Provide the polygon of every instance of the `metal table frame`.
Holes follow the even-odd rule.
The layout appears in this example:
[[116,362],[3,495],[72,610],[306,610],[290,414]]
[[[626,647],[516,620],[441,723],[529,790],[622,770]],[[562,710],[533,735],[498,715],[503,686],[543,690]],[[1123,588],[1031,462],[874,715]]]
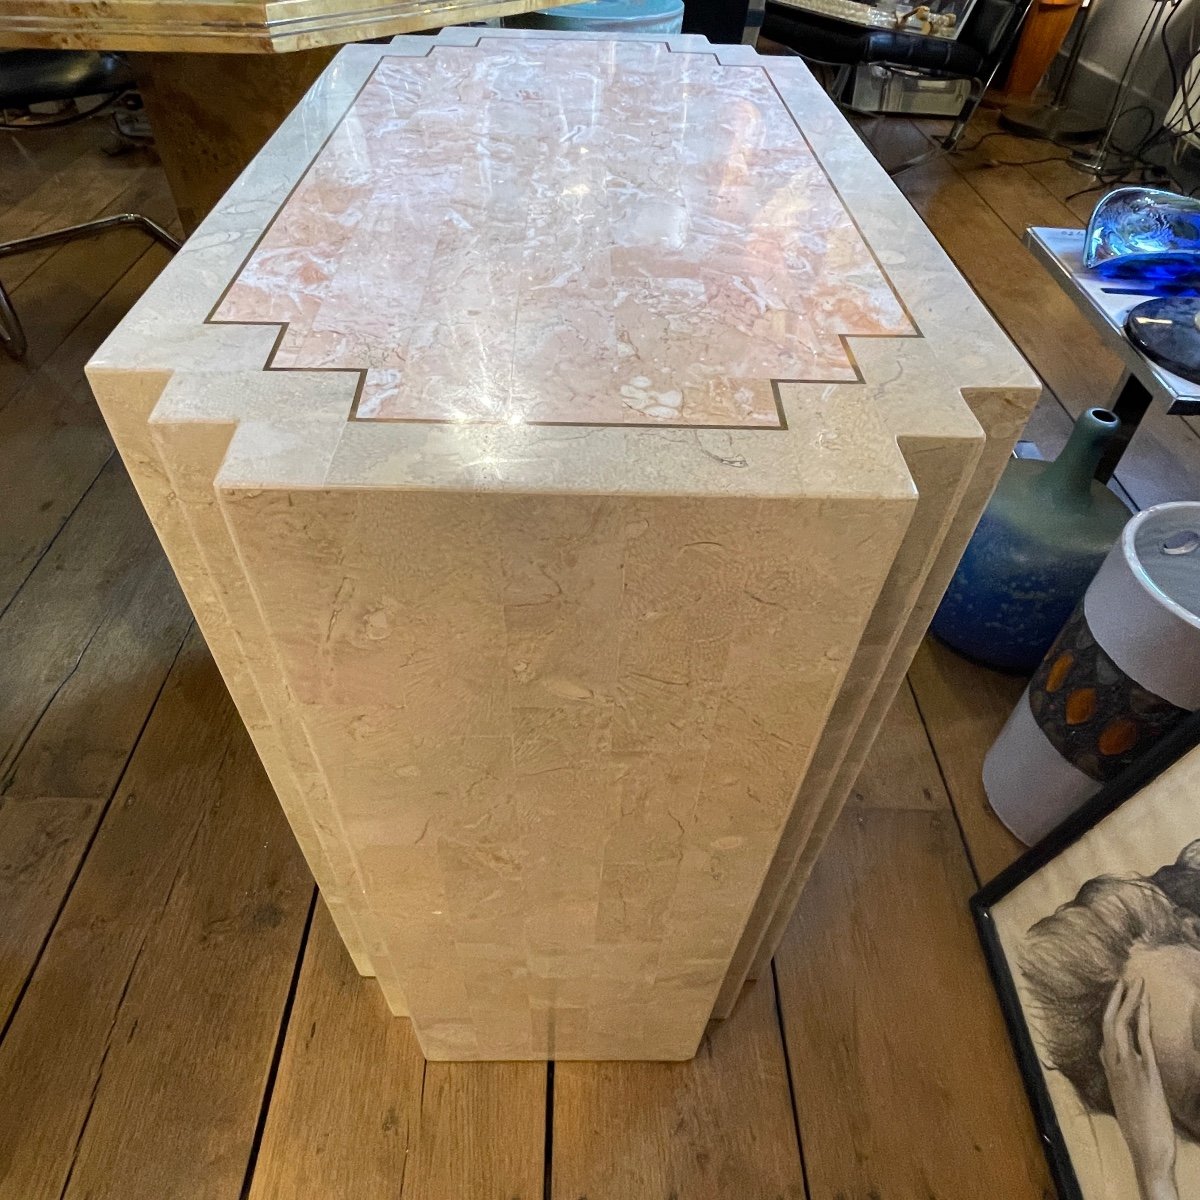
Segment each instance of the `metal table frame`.
[[1169,415],[1200,415],[1200,385],[1184,379],[1153,363],[1131,344],[1124,331],[1125,318],[1132,307],[1160,293],[1152,287],[1139,287],[1136,282],[1101,278],[1082,265],[1084,230],[1035,226],[1027,230],[1025,244],[1125,364],[1125,372],[1108,406],[1121,421],[1120,431],[1100,461],[1096,478],[1108,482],[1149,406],[1156,397],[1163,402]]

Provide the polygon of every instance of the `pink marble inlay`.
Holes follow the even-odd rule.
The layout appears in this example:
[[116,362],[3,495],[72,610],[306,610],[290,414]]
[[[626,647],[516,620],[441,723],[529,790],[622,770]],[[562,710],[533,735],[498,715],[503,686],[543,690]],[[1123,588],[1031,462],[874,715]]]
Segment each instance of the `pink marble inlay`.
[[365,370],[358,419],[533,423],[779,426],[772,381],[855,379],[843,335],[915,335],[913,326],[763,68],[720,65],[712,54],[670,52],[663,43],[487,39],[479,47],[435,47],[426,59],[384,58],[234,281],[213,320],[287,324],[271,367]]

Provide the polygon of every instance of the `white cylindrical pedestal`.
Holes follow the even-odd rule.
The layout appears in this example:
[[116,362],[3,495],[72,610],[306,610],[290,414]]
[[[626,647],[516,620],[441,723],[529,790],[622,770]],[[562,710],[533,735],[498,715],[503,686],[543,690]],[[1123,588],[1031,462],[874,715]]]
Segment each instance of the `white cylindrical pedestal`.
[[1099,789],[1117,776],[1190,712],[1200,708],[1200,502],[1157,505],[1131,519],[1076,610],[1055,641],[986,758],[982,775],[991,807],[1010,830],[1029,845],[1041,839]]

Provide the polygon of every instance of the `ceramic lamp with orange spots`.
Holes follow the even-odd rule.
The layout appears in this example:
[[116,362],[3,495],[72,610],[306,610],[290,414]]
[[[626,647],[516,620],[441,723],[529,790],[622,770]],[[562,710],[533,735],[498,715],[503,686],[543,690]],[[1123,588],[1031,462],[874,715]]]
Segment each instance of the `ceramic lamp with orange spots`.
[[1200,708],[1200,502],[1157,505],[1130,520],[1070,619],[1055,640],[984,762],[983,778],[990,803],[1003,822],[1027,844],[1040,840],[1106,783],[1115,778],[1188,714]]

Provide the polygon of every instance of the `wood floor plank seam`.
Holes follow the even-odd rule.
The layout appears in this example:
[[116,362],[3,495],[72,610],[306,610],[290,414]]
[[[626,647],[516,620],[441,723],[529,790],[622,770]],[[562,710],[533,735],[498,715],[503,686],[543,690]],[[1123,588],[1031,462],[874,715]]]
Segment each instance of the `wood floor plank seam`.
[[[103,199],[92,195],[93,204],[82,213],[77,208],[69,212],[52,208],[48,213],[45,209],[24,221],[23,205],[13,205],[6,213],[6,224],[15,224],[16,228],[5,232],[5,240],[36,235],[62,226],[81,222],[92,218],[120,200],[138,180],[143,181],[149,176],[150,167],[137,168],[137,179],[122,179],[114,172],[81,172],[82,178],[77,178],[70,166],[43,183],[28,200],[33,201],[42,189],[48,189],[60,195],[66,194],[75,199],[81,190],[89,186],[89,175],[107,179],[111,186],[105,190]],[[6,287],[10,293],[50,259],[59,247],[9,257],[7,261],[13,264],[12,269],[6,269]]]
[[790,1048],[812,1198],[941,1197],[965,1200],[1044,1200],[1046,1171],[1032,1120],[966,906],[976,885],[947,812],[896,807],[846,811],[818,863],[775,963]]
[[9,1011],[0,1025],[0,1045],[4,1042],[55,931],[59,920],[69,901],[76,882],[86,863],[92,847],[106,819],[113,800],[119,792],[127,770],[137,750],[146,729],[190,633],[193,622],[189,622],[170,664],[161,681],[153,702],[148,707],[137,736],[134,740],[124,764],[108,796],[101,807],[89,838],[68,885],[64,890],[55,914],[46,931],[36,957]]
[[[96,1075],[93,1081],[89,1101],[81,1124],[77,1132],[68,1168],[59,1193],[59,1200],[64,1200],[69,1190],[85,1133],[95,1106],[111,1044],[112,1027],[110,1027],[108,1038]],[[115,1027],[119,1006],[112,1021]],[[138,958],[140,958],[141,948],[139,948]],[[137,957],[133,966],[136,967]]]
[[[51,268],[55,258],[71,247],[72,242],[62,243],[36,270],[32,272],[10,291],[9,296],[20,318],[21,292],[37,279],[39,272],[45,271]],[[107,288],[96,296],[95,300],[63,334],[50,352],[39,362],[35,361],[31,367],[30,376],[34,377],[45,368],[51,356],[87,318],[111,288]],[[152,247],[147,245],[136,257],[125,271],[121,271],[112,286],[132,268]],[[22,322],[28,327],[29,321],[26,317]]]
[[[975,772],[973,756],[990,736],[990,726],[956,709],[982,680],[980,705],[992,720],[1009,694],[979,667],[959,663],[907,679],[912,704],[904,714],[912,752],[931,756],[921,781],[933,795],[926,796],[895,773],[905,761],[902,748],[889,747],[876,761],[885,765],[866,790],[865,813],[847,813],[842,837],[829,848],[834,862],[818,863],[819,878],[802,916],[803,938],[795,938],[753,992],[744,995],[734,1018],[705,1038],[696,1061],[680,1072],[649,1063],[620,1073],[603,1064],[558,1064],[556,1080],[546,1071],[543,1092],[527,1073],[515,1084],[508,1073],[453,1074],[442,1065],[416,1067],[404,1037],[377,1006],[361,1004],[362,991],[322,906],[297,887],[292,923],[271,968],[272,991],[254,1028],[259,1051],[252,1067],[239,1058],[239,1045],[217,1042],[234,1059],[225,1074],[246,1099],[224,1123],[239,1132],[226,1183],[216,1188],[210,1163],[193,1171],[189,1189],[181,1183],[175,1194],[234,1200],[377,1200],[484,1200],[534,1199],[555,1200],[728,1200],[829,1199],[835,1196],[952,1195],[968,1200],[987,1195],[1008,1200],[1034,1200],[1022,1175],[1023,1154],[1038,1159],[1036,1136],[1025,1110],[1009,1103],[1007,1083],[998,1092],[990,1077],[1016,1072],[1006,1048],[989,1032],[995,1023],[990,990],[981,974],[973,932],[958,920],[972,886],[999,856],[983,825],[992,819],[968,777]],[[201,1083],[158,1073],[143,1040],[155,1000],[200,1000],[204,983],[193,976],[188,989],[164,989],[165,969],[175,966],[180,946],[187,952],[195,943],[162,933],[162,917],[150,921],[141,937],[115,942],[120,957],[92,973],[102,983],[105,1006],[120,996],[112,1017],[99,1005],[85,1036],[65,1044],[82,1056],[83,1068],[72,1072],[70,1089],[59,1087],[58,1099],[70,1102],[71,1119],[51,1147],[54,1176],[43,1200],[109,1199],[129,1190],[124,1173],[153,1182],[145,1161],[169,1165],[175,1173],[158,1176],[164,1185],[158,1193],[138,1192],[138,1197],[172,1197],[171,1181],[178,1181],[185,1161],[132,1138],[130,1130],[147,1124],[156,1136],[166,1135],[173,1102],[185,1101],[185,1108],[207,1131],[216,1128],[196,1101],[208,1103],[213,1093]],[[140,677],[147,683],[116,743],[124,760],[112,755],[94,795],[98,808],[91,831],[25,982],[0,1033],[5,1036],[38,970],[43,983],[67,967],[68,987],[79,984],[64,955],[47,949],[54,934],[77,936],[97,913],[103,921],[109,909],[81,886],[72,909],[67,907],[88,861],[118,855],[129,847],[131,830],[122,826],[122,838],[96,843],[103,829],[114,829],[113,803],[121,803],[122,787],[153,790],[152,767],[169,765],[169,756],[189,757],[186,716],[165,727],[169,732],[143,739],[193,630],[189,621],[172,655],[168,651],[177,623],[172,619],[151,655],[136,644],[143,627],[135,622],[113,651],[93,648],[90,671],[74,668],[78,682],[44,740],[54,753],[67,721],[83,719],[108,686],[105,670],[125,670],[121,656],[133,657]],[[0,409],[25,396],[7,428],[17,428],[35,402],[68,371],[82,346],[128,298],[113,292],[150,274],[146,253],[134,261],[90,311],[29,376],[0,372],[10,386]],[[191,1043],[183,1029],[172,1032],[167,1021],[150,1044],[171,1054],[167,1069],[203,1073],[214,1041],[212,1018],[195,1020]],[[972,196],[1002,223],[999,211],[954,168],[933,166],[923,169],[939,188],[950,187],[950,197],[935,214],[925,202],[930,188],[914,183],[929,220],[945,222],[960,212],[981,213]],[[54,534],[52,522],[35,523],[37,495],[16,516],[29,527],[17,548],[22,555],[38,549],[37,560],[0,611],[0,621],[101,476],[93,476]],[[961,996],[971,1003],[949,1004],[920,986],[923,947],[928,919],[945,940],[940,953],[952,988],[961,974],[975,980]],[[57,1020],[71,1021],[71,994],[60,987],[57,1007],[42,1007],[41,985],[36,983],[25,1004],[25,1018],[8,1040],[8,1050],[24,1044],[25,1034],[54,1038]],[[69,471],[49,473],[59,446],[71,443],[55,440],[27,466],[12,469],[17,487],[35,471],[45,472],[53,488],[79,489],[98,452],[94,446],[72,460]],[[948,1101],[943,1105],[927,1067],[943,1036],[958,1068],[949,1073]],[[970,1037],[986,1036],[978,1059],[953,1053],[964,1040],[937,1028],[939,1011],[950,1022],[961,1020]],[[202,827],[198,824],[170,876],[171,859],[161,860],[169,905]],[[205,796],[205,783],[193,770],[177,793],[177,813]],[[861,903],[865,921],[878,923],[878,938],[856,940],[856,924],[846,916],[846,903]],[[985,267],[1001,252],[1011,255],[1011,229],[994,229]],[[1066,402],[1053,392],[1054,418],[1048,424],[1057,439],[1071,415]],[[117,920],[138,922],[159,907],[139,894],[139,912],[126,904]],[[147,742],[160,748],[135,781],[129,775],[130,765]],[[197,879],[217,879],[211,854],[180,889],[184,900]],[[70,285],[61,270],[47,278],[40,305],[53,305],[54,287]],[[841,975],[840,982],[804,966],[813,950],[823,952],[828,970]],[[156,1079],[164,1089],[162,1111],[139,1111],[142,1098],[158,1095]],[[927,868],[925,879],[888,867],[893,858]],[[843,1001],[832,1011],[823,1010],[821,996],[827,983]],[[118,503],[105,510],[107,520],[128,520],[133,509]],[[905,1055],[908,1040],[925,1038],[929,1056]],[[236,787],[222,815],[211,818],[209,831],[238,808]],[[77,399],[57,401],[69,419],[81,421]],[[23,784],[41,770],[19,774],[11,796],[32,794]],[[37,1186],[35,1163],[19,1193],[26,1200]],[[506,1187],[485,1188],[480,1182],[485,1171],[505,1179]],[[41,1053],[12,1060],[29,1065],[62,1060],[42,1057]],[[874,866],[875,876],[855,878],[855,863]],[[320,991],[321,1006],[306,1005],[305,989]],[[71,663],[75,643],[64,641],[63,670]],[[136,571],[152,571],[144,556],[130,556]],[[89,646],[114,605],[105,599],[104,613],[88,641]],[[37,424],[36,437],[47,436],[53,425],[49,417]],[[220,985],[236,987],[241,974],[221,974]],[[89,626],[81,619],[71,637],[83,642]],[[959,831],[956,842],[943,815],[948,807]],[[852,1186],[870,1170],[872,1191]],[[18,1111],[0,1116],[19,1125],[27,1113]],[[943,1122],[941,1139],[923,1106]],[[66,740],[67,754],[92,745]],[[900,1067],[878,1050],[891,1044]],[[977,260],[973,270],[986,290],[988,281]],[[1023,325],[1011,335],[1020,343],[1030,334]],[[140,592],[150,597],[158,586],[157,577]],[[161,679],[155,680],[158,664],[170,660]],[[54,885],[57,890],[70,868],[64,865]],[[858,834],[848,828],[861,819],[866,825]],[[367,1085],[346,1083],[370,1074]],[[1043,291],[1029,287],[1022,290],[1037,298]],[[35,184],[40,177],[32,170],[24,176]],[[125,1030],[138,1036],[127,1046]],[[0,795],[0,810],[12,798]],[[926,693],[923,709],[917,682]],[[7,147],[0,138],[0,163]],[[13,558],[24,572],[24,557]],[[315,1040],[310,1044],[309,1015]]]
[[60,1200],[64,1200],[68,1193],[79,1155],[100,1090],[105,1068],[112,1046],[112,1037],[120,1018],[123,1006],[149,938],[149,931],[152,926],[148,926],[140,942],[114,1008],[111,1022],[105,1036],[105,1044],[92,1085],[88,1104],[77,1132],[69,1164],[60,1192]]
[[[17,386],[7,390],[7,394],[0,394],[0,412],[20,399],[57,370],[59,357],[89,318],[93,316],[101,304],[120,288],[130,275],[141,269],[148,255],[163,251],[156,243],[147,246],[144,252],[136,257],[125,270],[120,272],[111,285],[99,296],[98,300],[43,361],[31,370]],[[43,264],[37,270],[42,270],[48,264]],[[81,370],[79,381],[83,382]]]
[[549,1060],[546,1065],[546,1090],[544,1142],[543,1158],[544,1162],[542,1200],[553,1200],[553,1135],[554,1123],[553,1119],[554,1099],[554,1060]]
[[[1004,215],[978,183],[978,175],[981,170],[1017,168],[1056,204],[1062,211],[1064,227],[1082,227],[1085,223],[1028,168],[1048,160],[1040,160],[1029,164],[1013,162],[1001,164],[997,169],[964,163],[961,153],[948,156],[956,172],[1006,225]],[[1195,423],[1197,418],[1183,416],[1178,419],[1190,436],[1200,441],[1200,432]],[[1069,155],[1055,156],[1057,161],[1069,162]],[[1022,234],[1012,228],[1013,235],[1020,240]]]
[[944,768],[926,716],[922,709],[919,695],[910,678],[906,674],[905,683],[911,694],[935,765],[947,798],[949,810],[954,820],[969,868],[977,886],[983,884],[972,848],[961,818],[955,796]]
[[0,782],[0,794],[8,790],[11,784],[16,764],[23,750],[33,736],[45,715],[53,705],[58,696],[78,671],[81,663],[105,622],[103,617],[93,629],[78,652],[72,665],[56,685],[17,747],[12,751],[9,770]]
[[47,359],[43,367],[12,388],[0,388],[0,439],[11,452],[0,470],[0,491],[13,496],[6,509],[7,521],[0,543],[0,609],[7,608],[82,500],[111,460],[112,442],[82,373],[84,363],[111,329],[113,322],[126,312],[167,261],[162,250],[140,257],[103,296],[98,304]]
[[[211,806],[201,815],[182,846],[171,881],[146,925],[113,1008],[102,1054],[93,1079],[89,1101],[78,1128],[68,1168],[59,1195],[59,1200],[66,1200],[76,1165],[87,1134],[104,1077],[105,1068],[112,1046],[112,1036],[122,1016],[125,1003],[152,932],[163,919],[171,904],[172,899],[189,862],[190,855],[212,815]],[[213,777],[219,777],[230,752],[231,745],[228,741],[213,771]],[[97,825],[97,831],[104,825],[102,820]],[[113,794],[119,791],[119,782]]]
[[120,462],[110,454],[107,463],[0,619],[0,777],[5,792],[107,799],[177,651],[191,620],[168,566],[136,506],[137,499]]
[[42,561],[51,550],[59,534],[87,497],[112,458],[110,454],[93,477],[70,510],[60,523],[58,528],[52,537],[48,539],[41,551],[31,563],[28,570],[8,599],[0,605],[0,621],[2,621],[28,581]]
[[[73,663],[54,687],[34,719],[29,725],[18,745],[3,748],[3,756],[8,759],[9,765],[4,777],[0,781],[0,796],[10,789],[23,751],[37,733],[43,720],[59,696],[78,672],[90,648],[100,633],[105,630],[114,615],[114,607],[109,607],[99,619],[76,654]],[[173,663],[192,623],[189,621],[177,645],[171,661]],[[0,622],[11,605],[11,602],[0,613]],[[53,539],[47,548],[47,553],[54,545]],[[13,600],[20,594],[20,588]]]
[[0,910],[5,918],[0,924],[0,1027],[4,1024],[27,984],[28,976],[43,950],[48,933],[60,914],[62,900],[80,866],[100,812],[100,801],[92,797],[63,797],[16,793],[0,798]]
[[8,205],[27,195],[56,174],[67,169],[81,157],[95,153],[94,127],[88,122],[79,122],[73,126],[41,131],[33,129],[3,131],[7,136],[0,140],[0,163],[3,167],[0,177],[0,204]]
[[[803,1137],[794,1081],[792,1064],[782,1006],[777,967],[774,958],[771,961],[770,984],[772,988],[776,1021],[786,1075],[787,1086],[793,1120],[796,1148],[801,1175],[804,1196],[813,1200],[803,1142]],[[764,986],[766,980],[756,982],[755,986]]]
[[[291,979],[280,1017],[277,1033],[249,1152],[239,1200],[249,1200],[270,1106],[274,1096],[274,1090],[294,1007],[302,967],[308,944],[319,895],[314,883],[306,918],[297,951]],[[397,1196],[403,1197],[402,1185]]]
[[[964,151],[952,151],[944,156],[957,178],[961,179],[1021,246],[1021,254],[1026,253],[1022,241],[1024,229],[1014,227],[984,188],[980,186],[981,172],[1019,170],[1022,177],[1028,178],[1054,207],[1054,214],[1030,223],[1043,224],[1061,224],[1067,227],[1080,227],[1087,223],[1058,196],[1029,168],[1050,160],[1036,160],[1028,164],[1016,161],[999,163],[995,167],[964,162]],[[926,142],[936,145],[938,140],[918,120],[909,120],[909,124]],[[1200,441],[1200,430],[1196,426],[1194,418],[1181,417],[1175,419],[1182,424],[1190,437]],[[1070,416],[1070,411],[1050,385],[1046,385],[1048,390]],[[1000,320],[980,291],[976,290],[995,319]],[[1055,156],[1054,161],[1069,162],[1069,155]],[[1100,397],[1099,402],[1104,403],[1108,397]],[[1127,495],[1131,494],[1123,487]]]
[[[30,375],[38,374],[55,351],[87,318],[113,286],[153,247],[140,232],[127,230],[124,237],[114,239],[106,235],[100,238],[66,242],[55,248],[43,263],[9,292],[19,316],[33,288],[46,284],[71,256],[89,255],[83,277],[94,279],[101,267],[95,262],[106,263],[111,258],[116,260],[112,283],[79,306],[81,311],[67,318],[70,323],[56,333],[57,341],[48,347],[40,345],[40,328],[27,313],[23,318],[30,345],[25,359],[19,364],[7,358],[0,359],[0,383],[12,372],[22,369]],[[114,201],[89,217],[116,214],[134,207],[162,224],[173,225],[174,211],[170,201],[163,197],[159,179],[151,179],[125,189]],[[68,271],[64,274],[74,282],[79,271]],[[124,244],[124,253],[117,248]]]

